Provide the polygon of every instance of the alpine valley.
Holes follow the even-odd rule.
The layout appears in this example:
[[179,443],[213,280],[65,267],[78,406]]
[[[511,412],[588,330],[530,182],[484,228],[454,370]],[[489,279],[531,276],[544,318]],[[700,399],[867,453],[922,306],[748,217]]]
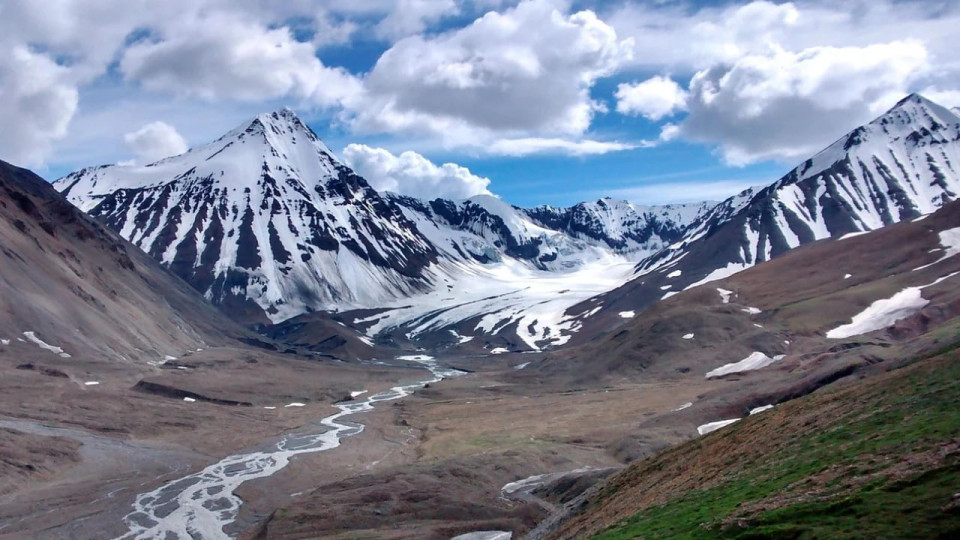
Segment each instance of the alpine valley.
[[494,195],[426,200],[374,190],[289,109],[258,115],[215,141],[154,163],[87,167],[49,183],[29,171],[0,162],[0,468],[0,535],[12,538],[355,538],[497,540],[513,538],[951,538],[960,534],[960,199],[960,115],[914,93],[871,122],[856,128],[778,179],[721,201],[655,207],[606,198],[565,207],[518,208]]

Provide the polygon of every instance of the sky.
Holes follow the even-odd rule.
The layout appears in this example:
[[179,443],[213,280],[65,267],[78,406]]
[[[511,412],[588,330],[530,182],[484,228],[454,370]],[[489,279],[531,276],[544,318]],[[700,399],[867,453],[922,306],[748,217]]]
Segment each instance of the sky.
[[767,184],[855,127],[873,119],[910,92],[919,92],[944,106],[960,106],[960,56],[955,54],[956,29],[960,27],[960,3],[952,0],[875,0],[770,2],[666,0],[350,0],[165,0],[2,0],[0,12],[0,159],[31,168],[51,180],[82,167],[100,164],[144,164],[205,144],[261,113],[289,106],[320,135],[335,154],[378,188],[423,198],[462,198],[490,192],[517,206],[566,205],[607,196],[644,204],[720,200],[750,186]]

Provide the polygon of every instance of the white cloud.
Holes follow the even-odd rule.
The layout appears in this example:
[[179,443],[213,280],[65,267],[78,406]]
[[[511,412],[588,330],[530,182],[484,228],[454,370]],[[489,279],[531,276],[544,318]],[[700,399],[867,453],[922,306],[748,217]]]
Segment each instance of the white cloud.
[[417,131],[441,135],[449,144],[456,145],[504,135],[527,136],[534,132],[540,135],[579,135],[587,130],[595,113],[604,107],[590,98],[590,88],[597,79],[615,72],[630,56],[631,43],[618,39],[612,28],[588,10],[566,16],[562,2],[547,0],[528,0],[501,13],[490,12],[467,26],[430,37],[413,36],[400,40],[382,55],[365,81],[366,92],[349,105],[352,125],[359,130],[380,132]]
[[437,198],[462,199],[481,194],[490,194],[487,188],[491,180],[473,174],[465,167],[452,163],[437,165],[423,156],[413,151],[406,151],[397,156],[382,148],[374,148],[360,144],[350,144],[343,150],[343,157],[346,164],[367,180],[373,188],[379,191],[389,191],[403,195],[430,200]]
[[928,69],[927,52],[920,42],[906,41],[860,47],[815,47],[796,53],[775,49],[769,53],[744,56],[730,66],[720,65],[697,73],[691,80],[687,105],[689,113],[672,135],[719,146],[726,163],[741,165],[761,160],[792,160],[805,157],[820,149],[854,127],[870,120],[901,98],[914,80]]
[[612,152],[651,146],[651,143],[643,142],[636,144],[590,140],[569,140],[557,138],[518,138],[514,139],[498,139],[486,147],[487,152],[495,155],[520,156],[550,153],[580,156],[589,155],[600,155]]
[[390,39],[397,39],[422,32],[430,22],[434,22],[445,16],[456,14],[459,10],[457,4],[452,0],[397,0],[395,8],[375,26],[375,33],[380,37]]
[[69,79],[67,71],[44,55],[36,54],[23,47],[15,47],[0,56],[0,112],[0,158],[24,166],[42,165],[50,152],[51,142],[64,136],[78,104],[78,92],[76,87]]
[[156,121],[145,125],[138,130],[125,135],[124,140],[130,149],[137,154],[139,163],[151,163],[166,157],[182,154],[189,149],[188,144],[173,126],[161,121]]
[[360,83],[343,69],[326,67],[318,60],[312,43],[297,41],[287,27],[271,28],[238,14],[216,13],[186,20],[165,30],[160,40],[141,40],[125,50],[119,66],[126,78],[140,82],[149,89],[177,95],[196,95],[207,99],[228,98],[244,100],[266,100],[290,95],[325,106],[336,105],[346,96],[359,91]]
[[615,95],[617,99],[616,110],[622,114],[642,115],[651,120],[656,121],[684,109],[687,97],[686,92],[674,81],[670,77],[656,76],[642,82],[633,84],[625,83],[618,85]]

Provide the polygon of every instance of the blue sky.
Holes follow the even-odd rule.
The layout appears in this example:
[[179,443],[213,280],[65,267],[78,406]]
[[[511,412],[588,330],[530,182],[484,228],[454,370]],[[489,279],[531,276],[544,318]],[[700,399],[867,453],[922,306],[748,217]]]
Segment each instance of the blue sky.
[[289,105],[323,137],[331,149],[379,188],[421,197],[464,197],[489,191],[518,206],[566,205],[607,195],[646,204],[724,198],[748,186],[769,183],[836,138],[883,112],[908,92],[919,92],[947,106],[960,106],[960,66],[955,59],[953,39],[960,17],[957,2],[875,0],[771,2],[718,1],[416,0],[296,0],[281,4],[264,0],[172,0],[160,4],[143,0],[60,0],[56,14],[35,1],[9,0],[0,10],[0,124],[0,158],[33,168],[50,179],[87,165],[124,162],[135,166],[206,143],[259,113]]

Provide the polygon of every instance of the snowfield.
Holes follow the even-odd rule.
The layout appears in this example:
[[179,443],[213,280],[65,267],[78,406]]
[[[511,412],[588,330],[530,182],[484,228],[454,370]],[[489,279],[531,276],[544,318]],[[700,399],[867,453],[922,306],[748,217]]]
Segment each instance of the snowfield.
[[[470,333],[495,334],[514,324],[519,338],[533,351],[549,345],[563,345],[580,328],[583,320],[593,314],[599,307],[572,314],[567,313],[568,309],[588,299],[613,289],[627,282],[633,275],[634,263],[624,257],[606,254],[570,272],[554,272],[536,269],[518,260],[505,258],[499,263],[484,265],[469,265],[457,263],[445,278],[447,285],[432,292],[386,304],[388,311],[354,321],[358,325],[372,324],[365,331],[371,337],[394,328],[402,327],[414,338],[424,333],[457,325],[480,316]],[[448,289],[458,291],[453,300]]]

